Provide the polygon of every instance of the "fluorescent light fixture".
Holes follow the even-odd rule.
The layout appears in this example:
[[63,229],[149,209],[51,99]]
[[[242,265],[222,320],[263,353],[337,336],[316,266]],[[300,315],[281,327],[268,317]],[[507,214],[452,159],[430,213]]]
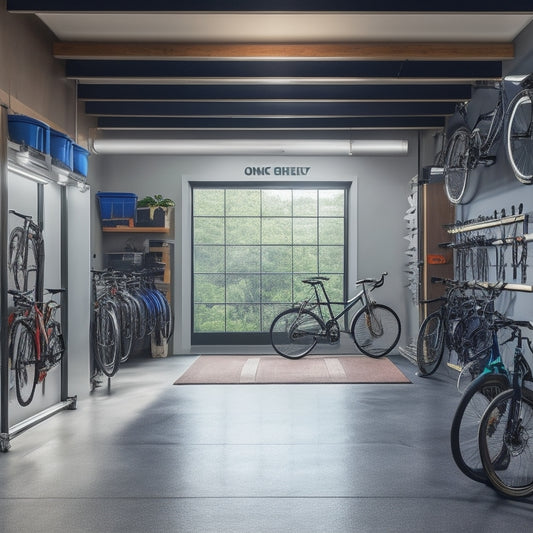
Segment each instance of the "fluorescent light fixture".
[[53,166],[53,169],[57,178],[57,183],[61,185],[66,185],[69,181],[69,171],[66,170],[59,167]]
[[142,139],[95,138],[92,142],[92,150],[97,154],[155,154],[194,155],[275,155],[336,156],[406,155],[408,151],[408,140],[322,140],[310,139],[306,140],[228,139]]
[[12,172],[18,175],[26,178],[38,183],[43,184],[48,184],[49,182],[47,179],[25,169],[19,167],[8,162],[8,171]]

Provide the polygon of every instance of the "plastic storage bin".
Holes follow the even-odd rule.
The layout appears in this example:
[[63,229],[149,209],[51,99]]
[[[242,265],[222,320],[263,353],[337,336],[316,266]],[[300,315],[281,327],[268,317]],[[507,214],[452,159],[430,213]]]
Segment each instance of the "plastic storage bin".
[[98,192],[96,196],[99,202],[101,219],[102,221],[112,219],[136,219],[136,215],[137,195],[132,193],[116,192]]
[[89,151],[76,144],[73,144],[73,168],[74,172],[86,177],[88,172],[88,161]]
[[48,125],[40,121],[24,115],[8,115],[8,128],[9,138],[14,142],[20,144],[24,144],[41,152],[46,154],[50,154],[50,129]]
[[50,132],[50,153],[53,159],[53,163],[68,168],[69,170],[73,170],[73,142],[68,136],[58,131],[51,129]]

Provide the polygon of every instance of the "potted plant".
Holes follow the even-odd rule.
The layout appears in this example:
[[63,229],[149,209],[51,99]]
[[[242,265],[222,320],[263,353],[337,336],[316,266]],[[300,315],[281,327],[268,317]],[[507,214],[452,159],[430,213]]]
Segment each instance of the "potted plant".
[[164,198],[163,195],[157,194],[153,196],[147,196],[142,199],[137,201],[137,226],[148,227],[169,227],[168,218],[170,209],[175,206],[175,202],[168,198]]

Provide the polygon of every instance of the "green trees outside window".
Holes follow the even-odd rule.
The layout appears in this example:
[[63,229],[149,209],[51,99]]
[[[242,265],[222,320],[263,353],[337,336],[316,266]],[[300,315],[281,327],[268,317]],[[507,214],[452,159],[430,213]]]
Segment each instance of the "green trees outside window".
[[306,290],[300,279],[318,274],[330,277],[328,292],[333,299],[341,301],[344,297],[346,188],[314,188],[278,187],[253,188],[239,185],[230,187],[193,186],[193,333],[267,333],[277,313],[303,298]]

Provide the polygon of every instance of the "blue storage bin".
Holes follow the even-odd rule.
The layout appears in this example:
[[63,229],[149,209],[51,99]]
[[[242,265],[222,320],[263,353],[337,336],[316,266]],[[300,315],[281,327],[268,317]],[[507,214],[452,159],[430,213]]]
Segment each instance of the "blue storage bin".
[[8,131],[10,140],[19,144],[24,144],[32,148],[46,154],[50,154],[50,129],[48,125],[40,121],[24,115],[8,115]]
[[89,151],[76,144],[73,144],[73,170],[77,173],[86,177],[88,172],[88,161]]
[[58,131],[51,129],[50,132],[50,153],[54,161],[52,162],[55,164],[59,163],[70,170],[73,170],[73,147],[72,149],[73,142],[68,136]]
[[132,193],[116,192],[99,192],[95,195],[99,201],[100,209],[100,215],[102,220],[117,219],[136,219],[137,195]]

